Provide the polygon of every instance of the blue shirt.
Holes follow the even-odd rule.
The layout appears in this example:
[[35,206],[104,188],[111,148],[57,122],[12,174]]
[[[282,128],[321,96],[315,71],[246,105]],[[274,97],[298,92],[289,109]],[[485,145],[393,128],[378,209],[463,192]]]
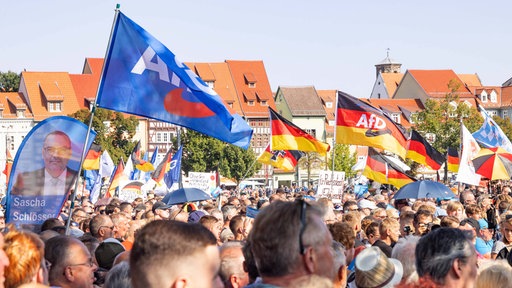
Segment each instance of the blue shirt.
[[490,253],[491,253],[493,246],[494,242],[491,238],[491,240],[487,242],[482,239],[483,238],[477,237],[476,240],[475,249],[476,247],[477,252],[483,255]]

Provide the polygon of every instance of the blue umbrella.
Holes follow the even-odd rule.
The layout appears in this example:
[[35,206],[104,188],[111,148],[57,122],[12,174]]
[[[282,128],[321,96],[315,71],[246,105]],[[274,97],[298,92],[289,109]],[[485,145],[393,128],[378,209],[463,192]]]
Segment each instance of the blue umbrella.
[[180,204],[189,202],[200,201],[211,199],[211,195],[197,188],[181,188],[176,190],[165,195],[161,201],[169,205]]
[[393,199],[411,199],[434,198],[455,198],[456,196],[447,186],[441,183],[428,180],[421,180],[423,181],[418,181],[407,184],[400,188],[397,192],[393,197]]

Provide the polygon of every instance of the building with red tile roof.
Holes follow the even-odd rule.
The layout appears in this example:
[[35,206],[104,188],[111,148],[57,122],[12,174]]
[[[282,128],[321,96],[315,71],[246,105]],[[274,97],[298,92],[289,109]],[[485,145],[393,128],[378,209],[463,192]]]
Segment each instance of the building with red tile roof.
[[326,113],[325,121],[326,141],[327,143],[331,143],[334,136],[334,130],[336,125],[335,121],[337,102],[336,104],[337,90],[316,90],[318,95],[322,102],[324,109]]

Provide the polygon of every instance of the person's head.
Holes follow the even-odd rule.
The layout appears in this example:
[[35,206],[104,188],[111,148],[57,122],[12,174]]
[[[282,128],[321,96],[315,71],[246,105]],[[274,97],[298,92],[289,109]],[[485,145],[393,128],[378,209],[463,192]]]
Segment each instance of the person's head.
[[71,140],[64,132],[60,131],[55,131],[48,134],[45,138],[43,144],[42,153],[46,171],[53,177],[57,177],[66,169],[68,162],[71,157],[72,153],[71,146]]
[[331,224],[327,225],[330,232],[334,241],[341,243],[344,247],[345,254],[348,262],[350,262],[353,260],[355,251],[355,240],[356,238],[353,232],[352,228],[348,223],[344,222],[336,222]]
[[103,288],[118,288],[116,287],[130,288],[132,287],[131,280],[129,264],[127,261],[123,261],[112,268],[107,274]]
[[[161,201],[158,201],[154,203],[152,207],[152,212],[154,213],[155,219],[161,220],[161,219],[165,220],[170,218],[170,214],[169,210],[170,206]],[[180,212],[182,211],[180,210],[179,210]]]
[[10,263],[9,264],[9,259],[6,254],[4,248],[4,237],[2,233],[0,233],[0,287],[4,288],[5,276],[5,271],[6,267],[8,267]]
[[446,216],[442,218],[440,224],[441,227],[458,228],[460,224],[460,220],[457,217],[453,216]]
[[91,220],[89,227],[92,236],[98,239],[100,242],[108,238],[112,238],[117,229],[109,215],[100,214],[95,216]]
[[511,286],[512,280],[512,269],[509,265],[505,264],[493,264],[480,272],[476,282],[476,288],[507,288]]
[[403,237],[414,234],[414,219],[415,213],[412,211],[405,211],[400,214],[400,220],[399,218],[401,236]]
[[476,241],[476,238],[479,233],[480,227],[478,221],[472,218],[466,218],[460,222],[458,229],[468,231],[472,237],[472,241]]
[[419,277],[430,277],[436,284],[448,287],[472,287],[477,275],[477,255],[474,246],[470,241],[470,236],[465,232],[459,229],[442,227],[434,230],[425,235],[419,240],[415,250],[417,271]]
[[476,220],[479,220],[481,217],[481,210],[478,206],[477,204],[468,204],[467,206],[466,204],[465,212],[467,217],[472,218]]
[[358,211],[358,209],[359,209],[356,201],[352,200],[347,200],[343,205],[343,209],[344,213],[347,213],[351,211]]
[[384,241],[389,245],[396,242],[400,236],[400,226],[399,222],[393,219],[389,218],[386,218],[381,221],[379,225],[380,239]]
[[490,241],[493,237],[493,229],[489,229],[489,225],[487,221],[484,219],[479,219],[478,222],[480,228],[477,236],[481,238],[482,240],[486,241]]
[[242,251],[243,243],[238,241],[231,241],[223,244],[220,248],[220,257],[221,263],[219,273],[220,277],[226,288],[243,287],[247,285],[249,281],[248,273],[244,271],[243,267],[244,257]]
[[125,240],[126,238],[129,227],[130,218],[124,213],[115,213],[110,216],[111,219],[116,229],[113,237],[119,239]]
[[406,280],[410,280],[411,275],[413,275],[416,271],[416,266],[415,249],[420,237],[412,235],[400,238],[393,248],[392,252],[391,257],[398,260],[402,263],[403,269],[403,274],[402,279]]
[[208,230],[200,224],[188,223],[178,221],[156,220],[147,224],[139,231],[130,254],[130,273],[132,277],[132,283],[135,288],[170,287],[177,285],[174,287],[212,287],[213,282],[217,280],[220,266],[219,253],[215,236]]
[[361,231],[361,215],[359,212],[355,211],[351,211],[347,213],[346,213],[343,218],[343,222],[345,222],[349,224],[352,228],[354,232],[354,236],[355,235],[360,231]]
[[475,196],[471,190],[466,189],[461,193],[459,198],[461,203],[465,205],[474,204],[476,204],[476,200]]
[[365,233],[367,237],[368,242],[372,245],[378,240],[380,239],[380,237],[379,222],[375,221],[373,222],[371,222],[367,227],[365,231]]
[[57,286],[65,288],[70,287],[83,288],[92,288],[94,280],[94,272],[97,268],[90,253],[83,243],[79,240],[69,236],[62,235],[51,238],[46,242],[45,251],[45,257],[50,266],[49,273],[49,282],[51,286]]
[[214,216],[210,215],[206,215],[202,217],[201,217],[199,221],[199,223],[209,230],[216,238],[219,243],[220,241],[220,235],[222,228],[222,222],[218,220],[219,219]]
[[387,218],[387,214],[385,209],[381,208],[376,208],[378,209],[374,209],[371,213],[371,217],[372,215],[375,219],[380,221],[386,218]]
[[47,269],[44,259],[44,244],[37,234],[26,231],[19,231],[15,229],[10,229],[5,235],[5,244],[4,248],[10,263],[13,263],[5,268],[5,287],[16,287],[26,283],[46,283],[48,278]]
[[506,244],[508,245],[512,244],[512,214],[508,215],[503,215],[506,217],[502,217],[502,219],[500,223],[500,231],[503,236],[503,237],[502,241]]
[[418,235],[418,236],[426,234],[429,230],[431,225],[432,225],[433,217],[429,210],[418,210],[415,214],[413,222],[414,224],[415,234],[413,235]]
[[252,250],[261,278],[278,278],[293,274],[297,276],[311,274],[317,274],[334,280],[333,258],[331,245],[332,238],[323,220],[323,210],[314,203],[310,203],[303,200],[298,200],[291,202],[284,202],[280,201],[274,202],[264,209],[256,218],[248,239],[251,243]]
[[447,205],[446,210],[448,216],[454,216],[458,218],[460,222],[464,217],[463,211],[464,208],[461,202],[457,201],[452,201]]
[[72,220],[77,223],[81,223],[84,220],[88,218],[88,215],[83,208],[75,208],[73,211],[72,216]]

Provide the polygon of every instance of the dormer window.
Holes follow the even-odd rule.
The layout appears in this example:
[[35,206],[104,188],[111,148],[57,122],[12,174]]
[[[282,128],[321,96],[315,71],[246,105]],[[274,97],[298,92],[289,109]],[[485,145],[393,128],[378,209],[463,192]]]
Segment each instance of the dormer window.
[[248,101],[247,104],[248,102],[248,106],[254,106],[254,101]]
[[265,100],[263,100],[260,102],[261,106],[268,106],[267,101]]
[[484,92],[486,91],[483,91],[480,96],[481,96],[481,100],[482,102],[486,102],[488,101],[487,97],[487,93]]
[[62,112],[62,102],[48,102],[48,111],[51,112]]
[[326,108],[332,108],[333,105],[332,104],[334,103],[330,102],[326,102]]
[[490,94],[490,101],[494,103],[497,102],[497,96],[495,91],[493,90]]
[[250,82],[249,84],[248,82],[248,87],[251,88],[256,88],[256,83],[254,82]]
[[392,113],[391,116],[392,120],[397,123],[400,123],[400,114],[398,113]]

